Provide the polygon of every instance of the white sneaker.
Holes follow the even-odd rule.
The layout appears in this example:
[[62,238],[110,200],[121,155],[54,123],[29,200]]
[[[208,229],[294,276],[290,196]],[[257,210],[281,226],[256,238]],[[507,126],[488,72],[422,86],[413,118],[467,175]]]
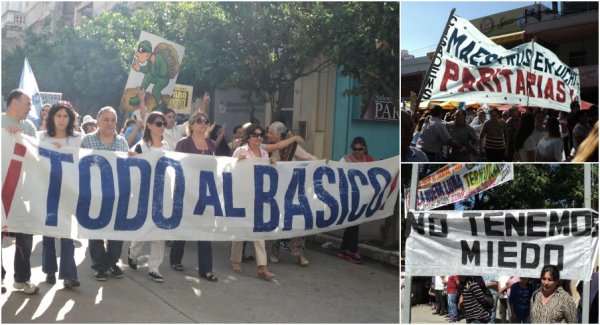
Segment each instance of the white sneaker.
[[157,282],[163,282],[164,280],[163,276],[157,271],[152,271],[154,272],[149,272],[148,275],[151,279]]
[[16,282],[13,285],[14,288],[18,290],[22,290],[24,293],[29,295],[37,293],[39,290],[40,289],[36,286],[30,283],[30,281],[27,281],[22,283]]

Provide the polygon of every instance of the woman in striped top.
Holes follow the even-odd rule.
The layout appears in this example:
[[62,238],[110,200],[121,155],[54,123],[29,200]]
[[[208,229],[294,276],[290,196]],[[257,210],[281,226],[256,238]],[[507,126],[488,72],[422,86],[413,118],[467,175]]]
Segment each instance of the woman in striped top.
[[462,294],[459,301],[459,309],[463,311],[466,319],[466,323],[488,323],[490,316],[490,311],[485,307],[485,297],[481,287],[486,287],[481,276],[467,276],[465,277],[461,276],[461,280]]
[[502,119],[497,108],[493,108],[490,112],[491,118],[484,123],[480,135],[480,152],[483,152],[483,143],[485,138],[485,154],[489,162],[502,162],[508,151],[507,145],[508,141],[508,133],[506,124]]

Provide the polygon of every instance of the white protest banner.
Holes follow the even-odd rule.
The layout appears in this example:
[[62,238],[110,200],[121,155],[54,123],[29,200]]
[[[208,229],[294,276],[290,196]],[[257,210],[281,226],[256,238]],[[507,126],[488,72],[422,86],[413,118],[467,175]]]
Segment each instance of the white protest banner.
[[447,31],[442,37],[439,49],[432,61],[430,71],[425,80],[420,95],[422,100],[439,101],[474,101],[482,103],[520,104],[553,109],[570,112],[570,102],[580,99],[580,84],[578,72],[565,64],[551,51],[534,42],[523,44],[508,50],[492,41],[484,35],[467,20],[452,14]]
[[136,45],[134,58],[122,98],[119,107],[130,112],[138,109],[141,102],[138,92],[140,88],[146,91],[146,96],[145,101],[147,109],[151,111],[155,109],[163,111],[169,104],[181,65],[185,49],[182,45],[172,42],[153,34],[141,30],[139,39]]
[[38,141],[22,134],[12,135],[3,129],[2,146],[7,154],[2,154],[2,172],[3,230],[59,237],[124,240],[200,240],[223,241],[289,238],[329,231],[391,216],[398,194],[399,157],[368,163],[344,163],[332,161],[290,162],[269,163],[268,159],[244,159],[179,153],[175,152],[150,153],[128,157],[127,153],[73,148],[56,149],[52,146],[38,146]]
[[494,164],[459,164],[450,164],[445,166],[428,176],[418,182],[417,199],[417,210],[428,210],[465,199],[475,194],[489,189],[513,179],[514,177],[513,165],[500,163]]
[[435,275],[480,275],[484,276],[515,275],[538,278],[544,265],[557,265],[561,272],[561,278],[586,280],[590,278],[598,246],[598,212],[587,209],[534,209],[528,210],[482,211],[409,211],[408,216],[411,232],[406,244],[406,273],[414,276]]

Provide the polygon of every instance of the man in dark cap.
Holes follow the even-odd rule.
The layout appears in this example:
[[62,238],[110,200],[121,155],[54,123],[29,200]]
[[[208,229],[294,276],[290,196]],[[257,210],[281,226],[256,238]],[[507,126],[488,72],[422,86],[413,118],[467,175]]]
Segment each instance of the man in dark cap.
[[[133,70],[140,72],[145,74],[140,89],[145,90],[152,84],[154,84],[151,94],[155,99],[157,104],[154,108],[154,110],[163,110],[167,108],[166,104],[162,100],[161,92],[168,84],[170,80],[167,62],[164,56],[161,52],[156,53],[152,53],[152,46],[150,42],[146,40],[139,43],[132,66]],[[133,106],[138,106],[140,103],[140,99],[137,95],[129,99],[129,104]],[[148,63],[143,66],[139,63]]]

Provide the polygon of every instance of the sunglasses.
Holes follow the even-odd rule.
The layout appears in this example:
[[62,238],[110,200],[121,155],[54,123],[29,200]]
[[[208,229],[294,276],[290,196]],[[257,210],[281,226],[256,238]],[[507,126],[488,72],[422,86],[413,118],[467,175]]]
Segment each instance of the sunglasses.
[[208,125],[209,123],[209,121],[205,119],[201,118],[200,118],[193,121],[197,124]]
[[363,147],[359,147],[361,148],[353,148],[351,149],[355,152],[360,152],[365,150],[365,148]]
[[262,133],[255,133],[251,134],[252,137],[259,138],[263,138],[264,136],[264,134]]
[[153,123],[156,127],[162,128],[160,127],[166,126],[166,123],[161,121],[158,121]]

